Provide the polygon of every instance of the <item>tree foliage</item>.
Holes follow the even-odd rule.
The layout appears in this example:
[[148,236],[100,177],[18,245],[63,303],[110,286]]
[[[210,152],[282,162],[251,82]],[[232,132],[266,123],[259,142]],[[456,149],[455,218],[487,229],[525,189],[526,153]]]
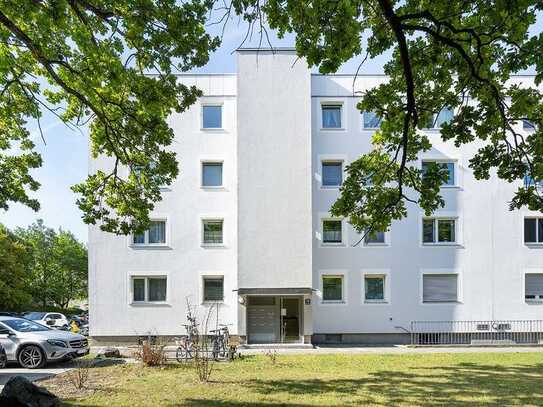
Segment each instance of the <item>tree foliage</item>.
[[[148,213],[160,196],[160,185],[169,185],[178,173],[176,155],[167,149],[173,139],[173,133],[166,120],[170,113],[184,111],[200,94],[200,90],[177,83],[174,73],[203,65],[208,61],[208,54],[218,46],[218,40],[205,33],[204,22],[213,2],[206,0],[191,0],[180,2],[173,0],[31,0],[14,2],[0,1],[0,208],[7,209],[9,202],[20,202],[38,210],[40,204],[29,196],[29,191],[36,190],[39,185],[29,171],[41,165],[41,158],[35,151],[27,126],[28,119],[39,119],[46,109],[68,124],[89,127],[92,154],[111,157],[111,168],[91,174],[86,181],[72,188],[80,195],[77,202],[87,223],[99,223],[104,230],[122,233],[148,225]],[[142,176],[124,176],[126,167],[141,168]],[[150,76],[144,74],[152,71],[156,75]]]
[[[443,125],[440,133],[443,140],[454,143],[457,148],[475,141],[480,147],[470,161],[476,179],[488,179],[494,171],[507,183],[522,179],[527,174],[537,180],[543,179],[543,101],[540,84],[543,78],[543,33],[529,34],[543,5],[540,0],[448,1],[405,0],[313,0],[302,2],[295,0],[268,0],[262,3],[240,0],[234,2],[236,12],[244,14],[246,20],[253,23],[265,16],[271,27],[277,29],[280,35],[295,33],[297,54],[305,57],[310,65],[317,65],[322,73],[332,73],[353,56],[364,59],[392,51],[392,57],[383,69],[389,78],[386,82],[366,92],[358,106],[362,111],[374,111],[383,121],[373,140],[373,150],[352,163],[347,169],[348,176],[341,190],[341,195],[332,208],[332,214],[347,217],[358,231],[385,230],[393,220],[407,216],[406,202],[417,203],[428,215],[445,204],[438,188],[448,175],[436,166],[423,175],[415,163],[420,154],[433,146],[422,130],[446,107],[454,108],[455,115],[452,121]],[[543,198],[534,186],[522,186],[511,198],[510,209],[526,206],[533,210],[543,210]],[[536,70],[535,83],[518,84],[511,80],[513,75],[530,67]],[[535,130],[528,134],[519,133],[518,122],[528,120],[535,125]],[[363,34],[367,36],[367,46],[362,46]]]
[[51,305],[62,308],[66,308],[71,300],[87,298],[87,248],[81,243],[69,232],[61,230],[57,231],[46,226],[39,220],[25,229],[21,228],[16,229],[15,234],[24,250],[20,255],[19,262],[25,269],[25,283],[27,292],[31,295],[32,303],[44,308]]
[[25,253],[25,248],[11,232],[2,225],[0,225],[0,310],[20,310],[25,305],[31,303],[31,296],[27,288],[27,274],[21,260]]

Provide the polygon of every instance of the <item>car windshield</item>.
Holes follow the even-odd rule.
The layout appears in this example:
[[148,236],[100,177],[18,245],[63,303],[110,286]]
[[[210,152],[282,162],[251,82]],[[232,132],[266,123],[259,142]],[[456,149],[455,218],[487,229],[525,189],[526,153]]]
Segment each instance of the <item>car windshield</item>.
[[50,328],[28,320],[24,319],[9,319],[1,321],[6,325],[12,329],[19,332],[33,332],[46,331],[50,330]]
[[24,314],[23,317],[27,319],[34,320],[42,320],[46,313],[44,312],[29,312],[31,313]]

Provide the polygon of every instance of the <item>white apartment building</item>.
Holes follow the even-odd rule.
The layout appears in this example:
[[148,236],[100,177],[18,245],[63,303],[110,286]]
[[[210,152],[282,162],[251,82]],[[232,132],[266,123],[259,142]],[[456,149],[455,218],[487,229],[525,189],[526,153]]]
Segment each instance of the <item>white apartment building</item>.
[[[387,79],[379,75],[360,75],[353,85],[353,75],[314,75],[292,50],[260,51],[248,49],[237,52],[237,74],[182,74],[178,80],[202,89],[204,96],[185,113],[172,115],[169,122],[177,137],[172,147],[180,162],[180,175],[172,185],[163,189],[163,200],[156,205],[150,230],[139,236],[117,236],[89,228],[89,271],[90,335],[102,343],[130,341],[145,335],[177,336],[183,334],[188,301],[202,312],[212,306],[217,310],[219,322],[230,324],[230,332],[250,344],[292,342],[409,343],[414,321],[454,321],[426,331],[469,332],[504,331],[522,330],[516,321],[543,320],[543,214],[526,211],[508,211],[508,202],[521,183],[511,185],[495,177],[487,181],[476,181],[467,163],[479,145],[456,147],[439,139],[439,122],[448,116],[446,110],[436,121],[436,127],[426,130],[434,148],[420,157],[419,166],[436,160],[449,168],[449,182],[441,188],[446,205],[428,219],[417,206],[409,203],[409,217],[356,245],[361,237],[345,220],[332,218],[328,211],[338,196],[346,165],[371,149],[371,138],[378,124],[372,113],[362,113],[355,107],[364,91]],[[90,161],[90,172],[112,165],[108,159]],[[518,83],[533,83],[533,77],[514,77]],[[518,123],[520,131],[531,131],[529,123]],[[477,321],[460,328],[461,321]]]

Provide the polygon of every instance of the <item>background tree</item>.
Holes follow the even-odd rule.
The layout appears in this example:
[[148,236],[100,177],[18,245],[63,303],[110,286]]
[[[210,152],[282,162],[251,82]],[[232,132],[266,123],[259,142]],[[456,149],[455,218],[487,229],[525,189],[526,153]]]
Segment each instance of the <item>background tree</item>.
[[24,267],[21,261],[25,254],[25,248],[9,230],[0,224],[0,310],[15,310],[19,311],[31,304],[32,298],[27,286],[28,276]]
[[[148,214],[160,196],[159,186],[170,184],[178,173],[176,155],[167,149],[173,139],[173,132],[165,122],[169,114],[185,110],[201,93],[198,89],[177,83],[174,73],[204,65],[208,60],[208,54],[218,46],[219,41],[205,33],[204,22],[214,2],[206,0],[137,0],[33,0],[29,1],[0,1],[0,208],[7,209],[10,202],[19,202],[37,210],[40,204],[28,194],[40,186],[31,174],[31,169],[41,166],[41,157],[35,151],[26,125],[28,120],[39,120],[44,111],[49,111],[71,126],[89,126],[92,155],[104,155],[111,158],[111,167],[90,175],[87,180],[73,188],[79,195],[77,202],[87,223],[99,223],[104,230],[125,234],[133,229],[141,230],[149,223]],[[141,176],[123,176],[126,167],[138,166]]]
[[72,300],[85,298],[87,285],[87,251],[85,246],[81,243],[70,233],[62,230],[58,232],[45,226],[41,219],[25,229],[19,227],[15,233],[26,248],[26,253],[22,262],[27,272],[27,287],[32,296],[33,302],[44,309],[48,306],[52,305],[62,308],[66,308]]
[[[540,0],[451,1],[437,0],[311,0],[307,1],[289,0],[234,0],[224,13],[241,13],[250,26],[261,25],[264,18],[281,36],[288,32],[296,35],[297,54],[306,58],[309,65],[317,65],[322,73],[335,72],[342,63],[353,57],[366,58],[392,52],[391,60],[383,67],[388,77],[387,82],[365,92],[358,106],[362,111],[374,111],[383,120],[373,139],[373,150],[353,162],[347,169],[348,175],[341,189],[341,195],[330,211],[334,215],[347,217],[358,231],[386,230],[393,219],[401,219],[407,215],[406,202],[418,204],[428,214],[444,205],[438,186],[448,177],[445,171],[434,165],[424,176],[414,162],[421,152],[428,151],[433,145],[421,131],[447,106],[455,110],[454,119],[441,127],[441,138],[459,147],[475,141],[480,147],[469,163],[477,179],[488,179],[493,172],[506,182],[521,180],[527,174],[537,181],[543,179],[543,101],[540,84],[543,77],[543,36],[542,32],[530,33],[543,6]],[[519,187],[510,202],[511,210],[525,206],[533,210],[543,210],[543,198],[534,185]],[[535,84],[510,82],[512,75],[530,67],[536,70]],[[522,120],[528,120],[536,126],[529,135],[519,133],[516,126]],[[362,43],[364,34],[368,39],[364,50]]]

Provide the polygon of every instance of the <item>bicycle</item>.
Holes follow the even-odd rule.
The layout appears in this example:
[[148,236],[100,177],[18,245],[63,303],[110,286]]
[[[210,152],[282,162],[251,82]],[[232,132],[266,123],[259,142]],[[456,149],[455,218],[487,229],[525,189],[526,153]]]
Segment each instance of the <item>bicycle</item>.
[[185,362],[194,357],[194,344],[198,338],[198,331],[197,327],[196,318],[191,316],[190,309],[187,316],[188,324],[183,324],[188,334],[180,338],[176,338],[177,349],[176,350],[176,360],[179,362]]
[[219,324],[221,328],[214,330],[209,331],[214,334],[212,340],[212,356],[215,361],[220,357],[226,357],[228,354],[229,339],[230,335],[229,334],[228,325],[224,324]]

